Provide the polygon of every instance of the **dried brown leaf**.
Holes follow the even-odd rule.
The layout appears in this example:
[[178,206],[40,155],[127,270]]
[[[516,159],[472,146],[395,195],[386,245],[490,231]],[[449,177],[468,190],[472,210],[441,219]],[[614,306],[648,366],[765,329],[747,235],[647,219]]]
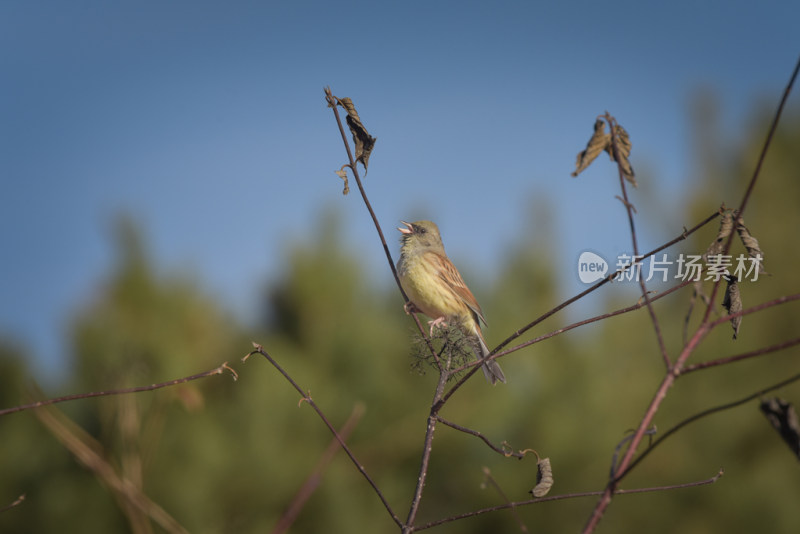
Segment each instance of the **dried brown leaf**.
[[595,123],[594,128],[594,132],[589,141],[585,150],[579,153],[576,160],[576,168],[572,175],[573,177],[577,177],[579,173],[586,169],[603,150],[608,150],[611,140],[611,135],[605,132],[605,122],[599,118]]
[[368,161],[377,139],[371,136],[363,125],[351,99],[347,97],[339,99],[339,103],[347,111],[346,121],[352,135],[355,146],[355,158],[356,162],[361,162],[367,172]]
[[541,458],[537,464],[537,482],[534,488],[529,492],[535,497],[544,497],[550,490],[554,482],[552,473],[552,469],[549,458]]
[[349,186],[348,177],[345,169],[343,166],[343,168],[335,172],[344,182],[344,186],[342,194],[346,196],[349,192]]
[[800,423],[796,412],[794,406],[790,403],[779,398],[774,398],[766,399],[761,402],[760,408],[771,424],[787,444],[796,456],[800,459]]
[[592,163],[602,151],[606,151],[612,161],[617,161],[623,173],[624,178],[635,187],[637,186],[633,169],[629,159],[632,147],[630,139],[624,128],[618,124],[614,126],[614,132],[615,150],[612,146],[612,134],[605,132],[605,120],[597,119],[594,125],[594,132],[587,145],[586,149],[579,153],[576,159],[576,169],[571,175],[575,177]]
[[713,256],[717,256],[723,252],[725,241],[729,236],[733,229],[733,215],[731,211],[724,211],[720,220],[720,226],[715,240],[711,243],[707,249],[703,259],[705,263],[708,263],[708,257]]
[[[628,134],[622,126],[617,124],[614,130],[616,143],[616,151],[618,162],[622,169],[624,177],[635,187],[637,186],[633,169],[629,159],[632,148],[632,144]],[[610,145],[606,148],[613,161],[614,155]]]
[[[726,276],[727,284],[726,291],[724,296],[722,305],[729,314],[737,313],[741,311],[743,307],[737,279],[731,276]],[[734,331],[733,339],[737,339],[739,329],[743,318],[739,316],[730,319],[731,324]]]
[[767,274],[763,266],[764,255],[760,248],[758,240],[753,236],[750,233],[744,223],[743,219],[740,218],[736,228],[738,234],[749,255],[758,265],[758,274]]

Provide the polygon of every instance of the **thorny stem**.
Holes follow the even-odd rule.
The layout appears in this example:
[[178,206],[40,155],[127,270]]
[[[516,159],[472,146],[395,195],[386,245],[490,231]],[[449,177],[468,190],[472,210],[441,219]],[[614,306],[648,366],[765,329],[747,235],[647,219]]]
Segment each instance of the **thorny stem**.
[[369,475],[341,436],[309,394],[305,392],[294,380],[277,362],[271,355],[264,350],[262,346],[254,343],[255,349],[243,358],[243,362],[250,356],[257,353],[265,357],[284,377],[302,397],[301,402],[306,402],[311,406],[339,443],[354,465],[370,485],[379,498],[390,515],[397,525],[402,527],[402,523],[389,504],[383,494]]
[[[621,462],[618,471],[622,476],[627,474],[629,466],[646,430],[650,427],[653,419],[668,391],[683,368],[686,361],[712,327],[709,319],[715,296],[719,285],[718,280],[714,285],[704,316],[700,325],[665,376],[655,395],[647,409]],[[763,161],[771,143],[784,107],[800,68],[800,57],[785,89],[760,155],[759,159],[747,189],[737,211],[738,214],[733,224],[738,224],[758,178]],[[590,533],[594,531],[617,490],[617,484],[620,479],[618,478],[607,486],[585,526],[583,532]],[[731,233],[722,252],[724,256],[730,249],[734,232]]]
[[[628,198],[625,178],[617,143],[616,124],[615,119],[606,112],[604,118],[609,125],[611,138],[611,147],[614,159],[617,163],[617,167],[622,195],[629,222],[633,251],[633,262],[640,262],[639,255],[638,242],[633,215],[634,209]],[[645,280],[643,276],[637,276],[641,289],[656,335],[660,351],[665,364],[665,368],[669,370],[671,366],[671,362],[668,355],[658,319],[656,315],[650,299]]]

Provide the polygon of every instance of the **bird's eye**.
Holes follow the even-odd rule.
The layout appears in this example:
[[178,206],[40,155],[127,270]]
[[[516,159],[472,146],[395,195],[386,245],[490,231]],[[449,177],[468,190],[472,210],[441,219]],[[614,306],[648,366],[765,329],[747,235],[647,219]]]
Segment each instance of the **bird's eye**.
[[422,227],[417,227],[418,232],[421,234],[425,234],[427,232],[426,228]]

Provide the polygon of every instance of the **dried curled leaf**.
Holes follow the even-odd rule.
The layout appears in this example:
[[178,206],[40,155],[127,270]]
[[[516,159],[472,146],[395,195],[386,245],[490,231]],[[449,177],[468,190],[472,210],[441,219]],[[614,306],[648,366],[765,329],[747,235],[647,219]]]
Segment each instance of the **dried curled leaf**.
[[602,151],[606,150],[610,145],[611,139],[611,135],[605,132],[605,123],[602,119],[597,119],[594,125],[594,132],[589,141],[585,150],[579,153],[576,160],[576,169],[572,174],[573,177],[577,177],[579,173],[586,169]]
[[[622,170],[624,178],[637,188],[634,172],[629,160],[632,144],[627,132],[622,126],[617,124],[614,130],[615,135],[614,138],[617,142],[616,147],[617,160]],[[610,147],[606,149],[613,158],[613,154]]]
[[[628,135],[624,128],[616,123],[614,127],[614,135],[605,132],[605,120],[597,119],[594,125],[594,132],[587,145],[586,149],[579,153],[576,159],[576,169],[571,175],[575,177],[592,163],[602,151],[607,151],[612,161],[617,161],[621,168],[624,176],[633,186],[637,186],[633,169],[629,160],[632,144]],[[616,151],[612,146],[612,141],[616,142]]]
[[731,211],[725,211],[722,215],[720,222],[720,226],[715,240],[709,245],[703,258],[705,263],[708,263],[708,257],[720,255],[723,251],[725,242],[730,235],[733,229],[733,215]]
[[763,261],[764,255],[760,248],[758,240],[753,236],[750,233],[744,224],[744,220],[740,218],[736,229],[739,236],[749,255],[758,265],[758,274],[767,274],[763,266]]
[[342,194],[346,196],[349,192],[349,186],[348,177],[345,169],[343,166],[343,168],[335,172],[344,182],[344,186]]
[[[737,279],[731,276],[726,276],[727,286],[722,305],[729,314],[738,313],[743,309],[742,302]],[[733,330],[734,330],[733,339],[737,339],[738,333],[742,320],[742,316],[738,316],[731,319],[730,320]]]
[[537,464],[537,482],[535,487],[529,492],[535,497],[544,497],[550,490],[554,482],[552,473],[552,469],[549,458],[540,458]]
[[356,162],[361,162],[366,171],[368,167],[368,161],[377,139],[369,135],[360,118],[350,98],[346,97],[339,99],[339,103],[347,111],[346,121],[352,135],[355,146],[355,158]]
[[771,424],[780,435],[797,457],[800,459],[800,423],[796,411],[792,404],[779,398],[774,398],[766,399],[761,402],[760,408]]

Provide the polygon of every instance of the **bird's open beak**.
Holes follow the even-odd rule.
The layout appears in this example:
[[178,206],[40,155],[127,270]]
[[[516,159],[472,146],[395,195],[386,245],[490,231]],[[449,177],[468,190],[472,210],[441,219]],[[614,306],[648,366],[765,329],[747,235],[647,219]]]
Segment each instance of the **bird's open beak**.
[[399,227],[397,228],[402,234],[407,235],[413,233],[413,225],[410,223],[403,221],[400,222],[406,226],[406,228]]

